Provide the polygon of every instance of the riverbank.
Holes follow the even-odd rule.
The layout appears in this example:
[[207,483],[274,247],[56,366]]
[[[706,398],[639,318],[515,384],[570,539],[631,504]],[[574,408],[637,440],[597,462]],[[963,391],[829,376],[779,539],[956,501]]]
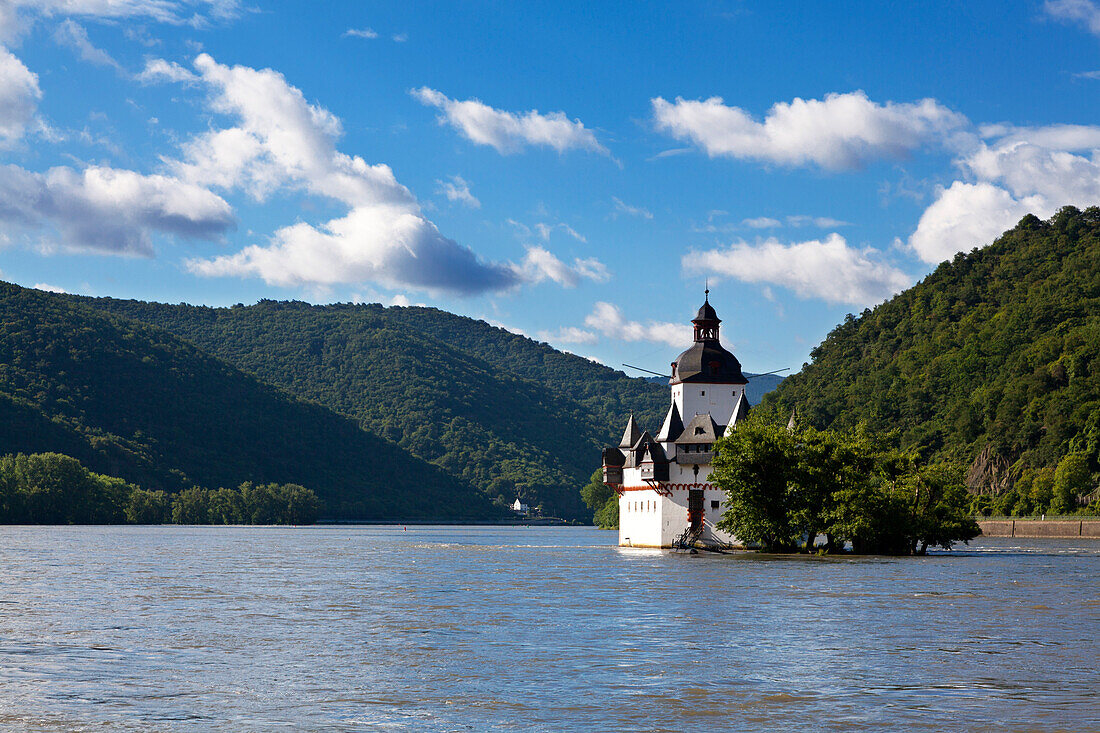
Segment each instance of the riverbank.
[[1004,519],[1002,520],[977,520],[983,536],[992,537],[1060,538],[1083,538],[1100,539],[1100,519],[1059,519],[1055,520],[1031,519]]
[[448,519],[444,518],[405,520],[365,520],[361,521],[324,519],[318,520],[315,524],[324,525],[349,525],[412,526],[421,525],[444,526],[580,526],[578,522],[554,517],[517,517],[513,518],[483,519]]

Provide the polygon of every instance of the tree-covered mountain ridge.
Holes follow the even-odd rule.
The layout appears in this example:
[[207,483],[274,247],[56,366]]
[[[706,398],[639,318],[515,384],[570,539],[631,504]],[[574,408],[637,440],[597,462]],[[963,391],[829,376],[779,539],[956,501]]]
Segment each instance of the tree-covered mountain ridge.
[[518,498],[551,514],[577,520],[591,518],[578,493],[599,461],[601,447],[618,438],[630,412],[649,425],[659,424],[668,401],[667,389],[481,321],[432,308],[350,304],[317,305],[269,300],[224,308],[67,296],[73,302],[162,328],[202,350],[292,394],[346,416],[479,490],[499,505]]
[[1067,206],[1046,222],[1030,214],[989,246],[957,255],[912,287],[889,300],[839,324],[811,354],[812,360],[765,398],[764,407],[797,414],[799,419],[819,428],[852,429],[862,423],[875,431],[896,431],[901,444],[928,457],[970,465],[969,483],[975,492],[1003,493],[1020,481],[1048,480],[1065,456],[1083,456],[1094,473],[1100,464],[1100,207],[1081,211]]
[[328,517],[347,519],[486,519],[503,514],[472,486],[322,406],[304,401],[260,380],[160,328],[84,306],[70,298],[0,282],[0,455],[55,452],[73,457],[92,470],[152,489],[176,493],[195,486],[234,487],[246,481],[302,484],[314,490],[324,500]]

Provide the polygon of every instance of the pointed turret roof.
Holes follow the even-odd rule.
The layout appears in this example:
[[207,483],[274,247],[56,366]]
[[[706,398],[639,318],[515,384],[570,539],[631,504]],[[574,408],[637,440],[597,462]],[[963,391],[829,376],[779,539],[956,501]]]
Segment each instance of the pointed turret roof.
[[743,391],[742,391],[726,428],[725,435],[728,435],[735,428],[737,423],[743,420],[748,416],[750,405]]
[[693,419],[688,423],[680,437],[674,442],[681,444],[714,443],[721,433],[722,427],[717,424],[709,413],[695,415]]
[[791,415],[787,427],[787,431],[793,431],[796,426],[796,420],[795,409],[792,409]]
[[618,448],[625,449],[630,449],[636,444],[641,437],[642,433],[637,424],[632,413],[631,413],[625,430]]
[[656,439],[657,441],[662,443],[673,442],[683,433],[684,427],[677,405],[673,402]]

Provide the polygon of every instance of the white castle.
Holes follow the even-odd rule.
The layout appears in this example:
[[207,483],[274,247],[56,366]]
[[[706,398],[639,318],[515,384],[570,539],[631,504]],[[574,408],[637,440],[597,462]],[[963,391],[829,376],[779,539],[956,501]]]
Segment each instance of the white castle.
[[725,510],[725,493],[710,481],[714,442],[747,416],[749,406],[744,391],[747,381],[736,358],[719,343],[719,318],[710,303],[707,289],[705,302],[694,319],[694,343],[671,364],[671,406],[656,437],[639,428],[631,414],[619,446],[603,450],[604,483],[614,487],[619,497],[619,544],[623,546],[664,548],[701,546],[722,547],[736,544],[736,538],[714,526]]

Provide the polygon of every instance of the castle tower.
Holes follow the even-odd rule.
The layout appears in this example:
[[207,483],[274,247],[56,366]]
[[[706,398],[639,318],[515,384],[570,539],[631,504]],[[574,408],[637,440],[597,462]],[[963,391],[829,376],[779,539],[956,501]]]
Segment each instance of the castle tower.
[[721,320],[709,302],[709,288],[706,292],[705,301],[692,321],[694,328],[694,343],[673,361],[671,376],[672,399],[684,421],[689,421],[696,415],[709,414],[717,424],[724,426],[728,424],[747,383],[738,360],[721,345],[719,337]]
[[614,488],[619,496],[620,522],[620,545],[645,547],[702,546],[731,546],[737,539],[714,526],[725,510],[725,493],[709,481],[714,453],[714,443],[748,415],[749,405],[743,389],[747,383],[737,359],[720,344],[720,320],[709,302],[709,288],[693,322],[693,343],[672,364],[670,405],[656,438],[639,426],[631,414],[619,446],[603,450],[604,482]]

